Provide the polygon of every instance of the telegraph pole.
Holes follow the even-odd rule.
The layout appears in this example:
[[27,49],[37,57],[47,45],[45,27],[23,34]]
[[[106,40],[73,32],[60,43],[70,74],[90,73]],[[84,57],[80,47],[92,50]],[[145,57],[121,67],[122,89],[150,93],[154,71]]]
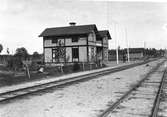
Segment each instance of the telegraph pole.
[[146,42],[144,40],[144,57],[146,57]]
[[115,29],[114,27],[115,33],[115,42],[116,54],[116,59],[118,65],[119,63],[119,56],[118,49],[118,45],[117,32],[117,28],[115,23]]
[[127,36],[127,29],[125,27],[125,35],[127,46],[127,52],[128,62],[130,62],[129,49],[129,44]]

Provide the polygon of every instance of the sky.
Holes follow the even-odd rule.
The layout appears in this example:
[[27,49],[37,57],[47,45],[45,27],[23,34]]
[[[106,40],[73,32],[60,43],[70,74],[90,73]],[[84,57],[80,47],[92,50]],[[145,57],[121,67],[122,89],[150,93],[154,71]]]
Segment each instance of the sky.
[[2,54],[6,54],[7,47],[9,49],[10,53],[14,54],[16,49],[20,47],[25,47],[28,51],[31,54],[36,51],[42,54],[43,50],[43,45],[42,38],[37,36],[46,28],[50,27],[54,27],[69,26],[69,22],[76,22],[76,25],[95,24],[99,30],[109,30],[112,40],[109,41],[109,48],[112,49],[120,45],[120,48],[133,47],[138,47],[155,48],[159,49],[163,48],[167,48],[167,2],[143,1],[145,2],[121,1],[93,1],[61,0],[1,0],[0,9],[0,42],[3,46],[3,50]]

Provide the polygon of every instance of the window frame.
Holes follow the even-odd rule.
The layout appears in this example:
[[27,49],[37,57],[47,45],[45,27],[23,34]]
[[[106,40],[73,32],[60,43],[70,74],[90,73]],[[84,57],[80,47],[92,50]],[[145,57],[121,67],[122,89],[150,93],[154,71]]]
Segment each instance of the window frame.
[[79,47],[72,47],[72,62],[79,62]]
[[[58,49],[64,49],[66,55],[66,48],[64,47],[58,47],[56,48],[52,48],[52,62],[55,63],[60,63],[58,62],[62,63],[66,62],[66,57],[64,56],[65,57],[61,57],[59,52],[60,50]],[[57,54],[57,55],[56,56],[56,54]]]
[[58,39],[57,38],[53,38],[51,39],[52,43],[53,44],[57,44],[58,43]]
[[79,38],[77,37],[72,37],[72,42],[78,42],[79,40]]

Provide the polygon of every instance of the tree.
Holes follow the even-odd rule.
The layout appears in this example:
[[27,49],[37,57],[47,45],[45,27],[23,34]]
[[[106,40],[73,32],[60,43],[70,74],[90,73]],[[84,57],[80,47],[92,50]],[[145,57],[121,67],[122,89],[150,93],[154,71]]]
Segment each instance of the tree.
[[40,54],[38,52],[34,52],[32,56],[33,56],[33,59],[39,59],[40,58]]
[[17,47],[16,52],[12,58],[8,60],[8,67],[12,69],[14,69],[14,71],[16,71],[20,69],[22,69],[23,65],[23,60],[27,60],[29,56],[27,50],[23,47],[19,48],[18,49]]
[[0,54],[2,52],[3,48],[2,44],[0,44]]
[[28,59],[29,54],[28,54],[27,50],[23,47],[19,48],[16,49],[16,54],[15,52],[14,56],[19,58],[20,60],[24,60]]

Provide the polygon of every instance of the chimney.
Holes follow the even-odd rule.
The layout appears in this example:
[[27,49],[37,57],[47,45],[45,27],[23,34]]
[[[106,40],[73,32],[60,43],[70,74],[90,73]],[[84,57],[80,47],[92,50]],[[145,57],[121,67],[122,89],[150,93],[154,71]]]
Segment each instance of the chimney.
[[74,22],[70,22],[69,25],[71,26],[75,26],[77,24]]

